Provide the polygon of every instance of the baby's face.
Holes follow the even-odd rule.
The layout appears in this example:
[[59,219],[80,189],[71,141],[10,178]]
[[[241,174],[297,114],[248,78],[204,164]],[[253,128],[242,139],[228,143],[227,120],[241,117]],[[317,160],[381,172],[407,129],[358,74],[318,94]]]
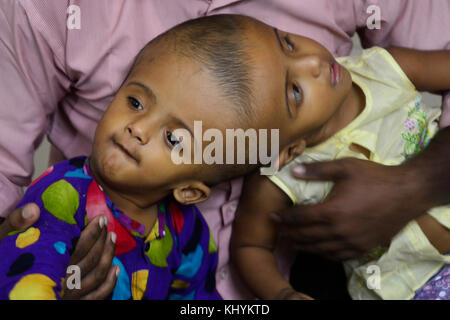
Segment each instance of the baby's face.
[[281,31],[257,21],[250,21],[245,31],[248,40],[246,44],[252,62],[253,74],[252,78],[253,82],[252,87],[255,99],[254,104],[259,109],[255,111],[260,117],[260,127],[275,128],[280,128],[280,144],[286,143],[299,135],[306,138],[316,134],[339,109],[348,96],[352,83],[351,77],[348,71],[338,64],[330,52],[319,43],[311,39]]
[[[194,146],[194,121],[201,120],[203,130],[215,128],[225,132],[225,128],[233,128],[232,119],[236,118],[226,101],[220,98],[220,92],[202,66],[189,58],[181,58],[173,54],[160,54],[155,48],[155,55],[149,59],[138,64],[117,94],[97,127],[91,159],[92,166],[103,181],[125,192],[151,194],[156,200],[166,195],[182,181],[193,180],[204,172],[206,164],[175,164],[171,157],[172,150],[179,140],[187,138],[174,136],[174,130],[182,128],[190,132],[191,146]],[[187,141],[180,141],[182,146]]]

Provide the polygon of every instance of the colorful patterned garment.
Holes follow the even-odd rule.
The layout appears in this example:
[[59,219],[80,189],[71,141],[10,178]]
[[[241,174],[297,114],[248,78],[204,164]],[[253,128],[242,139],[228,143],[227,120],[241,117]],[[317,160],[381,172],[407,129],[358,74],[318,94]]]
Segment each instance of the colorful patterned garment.
[[201,214],[195,206],[182,206],[168,199],[159,202],[157,221],[148,236],[144,236],[144,226],[133,220],[117,209],[103,192],[90,173],[86,157],[78,157],[60,163],[49,169],[31,184],[18,207],[33,201],[40,207],[41,213],[39,220],[30,228],[21,232],[13,232],[0,243],[0,299],[61,299],[61,282],[65,276],[70,258],[81,232],[94,217],[101,214],[108,215],[108,230],[117,233],[116,250],[112,265],[119,265],[121,270],[114,290],[110,298],[114,300],[143,299],[221,299],[215,288],[215,274],[217,263],[217,249],[208,227]]
[[450,265],[447,264],[421,288],[416,291],[416,296],[411,300],[450,300]]

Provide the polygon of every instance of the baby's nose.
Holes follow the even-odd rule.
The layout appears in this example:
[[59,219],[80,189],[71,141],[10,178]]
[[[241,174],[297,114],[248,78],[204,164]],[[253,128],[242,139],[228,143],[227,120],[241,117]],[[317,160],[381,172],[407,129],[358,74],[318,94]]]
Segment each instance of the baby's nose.
[[322,61],[320,57],[316,55],[306,55],[298,59],[301,61],[299,61],[301,68],[315,78],[317,78],[321,75],[322,67]]
[[126,130],[131,137],[137,140],[141,144],[146,144],[148,139],[148,137],[147,139],[148,133],[143,129],[142,124],[134,122],[136,123],[129,124],[126,128]]

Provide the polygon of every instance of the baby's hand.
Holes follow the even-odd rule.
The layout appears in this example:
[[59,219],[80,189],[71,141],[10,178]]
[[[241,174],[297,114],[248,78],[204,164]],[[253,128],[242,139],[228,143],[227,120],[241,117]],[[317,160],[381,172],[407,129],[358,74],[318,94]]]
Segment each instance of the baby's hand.
[[305,294],[295,291],[292,287],[288,287],[281,290],[277,295],[276,299],[279,300],[314,300],[313,298]]

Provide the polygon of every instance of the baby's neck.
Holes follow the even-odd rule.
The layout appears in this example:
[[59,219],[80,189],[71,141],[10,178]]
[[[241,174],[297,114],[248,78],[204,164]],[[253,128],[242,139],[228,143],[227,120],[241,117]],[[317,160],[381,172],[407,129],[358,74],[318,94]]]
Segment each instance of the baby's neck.
[[307,139],[307,146],[310,147],[317,145],[325,141],[347,126],[356,118],[361,114],[365,107],[366,99],[363,91],[357,84],[353,82],[352,87],[346,99],[328,122],[320,130]]
[[120,191],[110,186],[102,180],[100,176],[96,173],[94,168],[90,165],[90,169],[95,180],[102,188],[103,192],[107,195],[114,205],[117,208],[130,218],[138,222],[145,227],[145,234],[148,234],[156,222],[158,210],[157,209],[157,204],[159,200],[161,200],[168,195],[164,193],[152,192],[150,197],[148,194],[139,195],[136,191],[134,196]]

